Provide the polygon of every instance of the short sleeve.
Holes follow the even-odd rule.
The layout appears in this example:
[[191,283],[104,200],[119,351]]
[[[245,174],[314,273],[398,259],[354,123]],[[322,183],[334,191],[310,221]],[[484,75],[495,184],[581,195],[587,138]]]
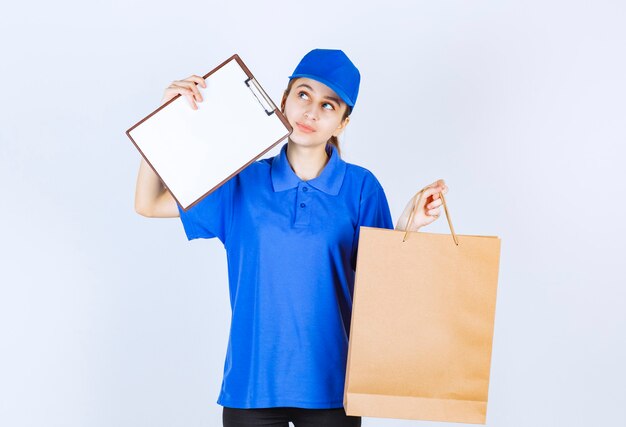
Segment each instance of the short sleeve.
[[355,231],[351,261],[353,270],[356,270],[356,259],[358,247],[358,243],[360,232],[360,227],[364,226],[390,229],[394,228],[388,203],[386,196],[382,187],[373,175],[371,175],[371,182],[364,186],[364,195],[360,202],[359,215]]
[[179,204],[178,206],[179,214],[188,240],[200,238],[209,238],[218,237],[223,244],[225,244],[232,219],[234,197],[235,177],[232,178],[185,212]]

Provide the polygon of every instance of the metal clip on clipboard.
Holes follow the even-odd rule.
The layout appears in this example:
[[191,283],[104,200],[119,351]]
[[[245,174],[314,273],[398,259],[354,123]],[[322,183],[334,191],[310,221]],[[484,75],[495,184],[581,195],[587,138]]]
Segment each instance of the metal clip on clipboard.
[[276,109],[275,105],[256,80],[255,78],[248,78],[245,83],[256,98],[259,103],[263,107],[265,111],[268,116],[272,115]]

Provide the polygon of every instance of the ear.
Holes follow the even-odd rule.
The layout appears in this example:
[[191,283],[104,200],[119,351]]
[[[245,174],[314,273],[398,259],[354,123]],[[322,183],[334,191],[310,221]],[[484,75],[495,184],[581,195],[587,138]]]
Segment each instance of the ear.
[[287,96],[287,91],[285,91],[282,98],[281,103],[280,109],[281,113],[285,114],[285,107]]
[[343,131],[348,124],[350,120],[350,118],[348,115],[342,122],[333,133],[333,136],[338,137]]

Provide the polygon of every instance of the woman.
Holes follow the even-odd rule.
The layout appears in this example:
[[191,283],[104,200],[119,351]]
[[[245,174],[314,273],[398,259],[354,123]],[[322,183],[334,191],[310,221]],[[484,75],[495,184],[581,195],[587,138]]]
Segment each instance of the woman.
[[[384,191],[375,176],[365,168],[344,162],[339,155],[338,137],[348,124],[357,98],[360,81],[360,72],[341,50],[315,49],[307,54],[297,66],[283,95],[281,109],[294,130],[278,156],[254,162],[187,212],[183,211],[143,160],[139,171],[135,203],[137,212],[148,217],[180,217],[188,239],[219,237],[227,251],[232,320],[221,391],[217,403],[222,405],[224,426],[288,425],[289,420],[297,426],[361,426],[361,417],[347,416],[342,405],[358,238],[360,226],[393,228],[391,217]],[[408,230],[415,231],[439,218],[440,192],[447,193],[445,183],[441,179],[426,189]],[[204,102],[196,85],[207,86],[201,77],[193,75],[184,80],[173,82],[165,91],[163,103],[179,94],[188,98],[192,108],[197,109],[196,102]],[[405,230],[408,217],[415,202],[412,198],[398,221],[397,229]]]

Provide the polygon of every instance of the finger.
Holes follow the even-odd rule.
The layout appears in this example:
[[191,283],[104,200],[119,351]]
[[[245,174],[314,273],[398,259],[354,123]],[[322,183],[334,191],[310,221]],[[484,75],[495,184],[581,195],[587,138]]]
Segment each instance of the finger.
[[168,90],[171,90],[187,98],[190,104],[193,109],[197,109],[197,106],[195,102],[194,94],[192,90],[187,88],[187,87],[178,86],[174,84],[172,84]]
[[444,194],[446,194],[448,191],[448,187],[443,179],[440,179],[439,182],[441,188],[441,192]]
[[194,82],[185,80],[178,80],[172,82],[172,86],[177,87],[182,87],[194,91],[194,89],[197,90],[197,86]]
[[427,190],[423,192],[425,193],[424,194],[421,202],[421,206],[419,207],[425,207],[430,203],[434,201],[434,194],[433,190]]
[[193,92],[189,89],[185,87],[178,86],[172,85],[169,89],[181,95],[181,96],[185,96],[188,100],[190,105],[193,109],[197,109],[197,105],[195,104],[194,99]]
[[[438,183],[440,184],[435,185],[434,187],[437,191],[433,197],[433,199],[439,199],[440,197],[440,193],[445,194],[447,193],[448,189],[448,187],[444,184]],[[439,182],[442,180],[438,181]]]
[[184,80],[190,80],[199,84],[203,87],[206,88],[206,82],[204,78],[200,76],[194,75],[193,75]]
[[427,211],[428,215],[436,217],[439,217],[440,213],[440,209],[432,209]]
[[201,102],[203,99],[197,84],[190,82],[190,87],[194,93],[195,97],[198,102]]
[[448,189],[448,187],[443,179],[439,179],[441,180],[438,180],[439,185],[443,194],[447,193]]
[[429,209],[433,209],[438,207],[442,205],[442,203],[443,203],[441,199],[438,199],[428,204],[427,207]]
[[186,95],[187,98],[191,106],[194,110],[197,110],[198,108],[194,100],[194,99],[193,95],[189,94],[190,95]]
[[428,187],[424,190],[423,194],[422,199],[423,206],[430,202],[427,198],[432,197],[434,201],[435,198],[436,199],[435,195],[437,195],[439,191],[437,187]]
[[197,86],[194,82],[190,81],[182,80],[184,81],[175,81],[173,84],[179,87],[184,87],[192,91],[196,100],[198,101],[202,101],[202,97]]
[[170,86],[166,91],[166,95],[169,91],[169,98],[171,99],[176,95],[172,95],[172,91],[174,94],[178,94],[187,98],[192,108],[197,109],[197,107],[194,101],[193,100],[193,92],[190,90],[186,88],[175,86]]
[[193,92],[188,88],[183,86],[179,86],[175,84],[171,84],[167,89],[181,95],[193,94]]

